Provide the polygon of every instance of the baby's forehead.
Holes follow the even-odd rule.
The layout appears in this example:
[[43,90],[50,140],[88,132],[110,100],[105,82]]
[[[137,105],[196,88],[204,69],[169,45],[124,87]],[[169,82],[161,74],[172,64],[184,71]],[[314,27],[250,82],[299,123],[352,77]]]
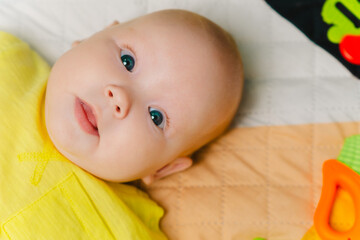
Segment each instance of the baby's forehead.
[[213,67],[218,58],[218,52],[215,45],[208,39],[204,35],[192,30],[177,30],[170,26],[162,26],[156,25],[146,26],[150,23],[145,22],[143,27],[142,23],[138,26],[127,25],[124,31],[120,32],[119,39],[124,41],[129,47],[134,50],[137,60],[137,65],[152,65],[154,71],[159,72],[167,71],[175,74],[179,74],[187,78],[192,76],[185,76],[191,73],[193,78],[205,75],[209,72],[219,69],[219,65],[215,70]]
[[230,58],[228,59],[218,41],[214,41],[215,36],[221,34],[221,29],[215,28],[214,32],[206,30],[208,27],[200,28],[207,25],[202,18],[193,15],[191,20],[184,18],[186,14],[182,16],[175,17],[170,14],[156,14],[145,16],[129,22],[126,25],[128,33],[132,35],[139,51],[139,62],[143,60],[148,67],[147,74],[161,76],[160,86],[165,92],[161,93],[167,95],[171,94],[179,102],[175,105],[181,107],[180,112],[186,104],[192,107],[197,114],[209,114],[198,110],[208,108],[206,104],[211,104],[215,101],[220,102],[217,98],[219,92],[224,93],[224,86],[225,82],[220,80],[228,77],[227,68],[232,64]]
[[187,17],[177,13],[169,14],[170,13],[165,14],[161,12],[157,12],[155,13],[146,15],[132,20],[123,24],[127,28],[134,32],[143,33],[151,33],[151,39],[157,39],[161,38],[166,39],[171,39],[173,40],[181,36],[190,36],[194,38],[199,39],[209,37],[204,30],[202,21],[199,15],[191,14],[187,14]]

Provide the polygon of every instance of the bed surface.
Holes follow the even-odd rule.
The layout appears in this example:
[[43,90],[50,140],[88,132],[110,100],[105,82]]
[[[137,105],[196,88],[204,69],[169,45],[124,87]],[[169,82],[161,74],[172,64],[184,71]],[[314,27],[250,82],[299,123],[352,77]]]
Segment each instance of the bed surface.
[[157,10],[171,8],[187,9],[206,16],[230,32],[236,40],[243,57],[245,76],[245,86],[242,104],[229,132],[196,154],[196,164],[189,170],[157,182],[148,189],[150,195],[167,210],[161,226],[171,239],[239,239],[244,240],[263,237],[269,240],[299,240],[312,225],[312,217],[321,191],[321,165],[324,160],[337,157],[345,137],[359,133],[360,107],[360,82],[331,55],[313,43],[296,28],[275,12],[262,0],[197,0],[193,1],[175,0],[136,0],[132,1],[116,0],[79,0],[75,1],[65,0],[1,0],[0,5],[0,29],[12,33],[27,42],[51,64],[70,47],[73,41],[85,38],[116,20],[123,21]]

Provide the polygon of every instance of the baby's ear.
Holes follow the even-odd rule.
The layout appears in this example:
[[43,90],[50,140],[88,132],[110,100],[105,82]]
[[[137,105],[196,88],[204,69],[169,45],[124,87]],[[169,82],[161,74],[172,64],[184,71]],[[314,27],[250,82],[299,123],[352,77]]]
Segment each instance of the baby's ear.
[[71,46],[73,48],[80,44],[82,42],[79,40],[75,41],[74,41]]
[[109,28],[114,26],[120,24],[119,21],[115,20],[114,22],[107,26],[105,27],[108,28]]
[[193,162],[191,158],[189,157],[179,157],[155,172],[154,174],[151,174],[142,178],[142,181],[147,185],[148,185],[157,180],[173,174],[187,169],[191,166]]

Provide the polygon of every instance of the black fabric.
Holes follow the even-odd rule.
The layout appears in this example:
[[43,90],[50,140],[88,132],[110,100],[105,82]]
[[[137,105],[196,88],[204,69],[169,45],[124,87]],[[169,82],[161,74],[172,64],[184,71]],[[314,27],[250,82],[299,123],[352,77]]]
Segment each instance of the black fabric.
[[[281,15],[292,23],[304,33],[307,37],[330,53],[336,58],[354,75],[358,78],[360,78],[360,65],[353,64],[344,58],[339,49],[339,44],[331,43],[327,35],[328,29],[332,26],[324,22],[321,14],[325,0],[265,0],[269,5]],[[358,19],[352,14],[351,9],[347,9],[341,2],[345,1],[337,0],[339,1],[334,1],[334,7],[343,14],[350,20],[351,20],[356,28],[360,27],[360,20]]]

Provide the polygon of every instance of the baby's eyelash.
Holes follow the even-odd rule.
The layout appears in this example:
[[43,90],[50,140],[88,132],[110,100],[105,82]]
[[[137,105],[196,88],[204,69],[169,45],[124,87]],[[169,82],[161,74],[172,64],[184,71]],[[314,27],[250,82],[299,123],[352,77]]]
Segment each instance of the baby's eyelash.
[[170,124],[170,119],[166,112],[164,110],[164,112],[166,119],[165,126],[165,130],[169,128],[168,127],[172,124]]
[[127,44],[123,44],[123,47],[121,48],[129,50],[132,54],[134,54],[135,59],[136,57],[136,53],[134,49],[129,45]]

